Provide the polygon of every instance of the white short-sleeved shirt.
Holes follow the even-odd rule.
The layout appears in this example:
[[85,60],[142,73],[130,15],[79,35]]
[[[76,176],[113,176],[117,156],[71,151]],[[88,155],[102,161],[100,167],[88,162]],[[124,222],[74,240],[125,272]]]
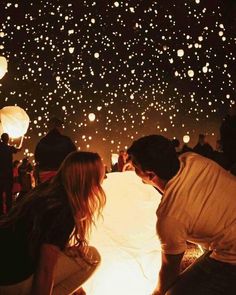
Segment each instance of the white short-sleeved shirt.
[[211,257],[218,260],[234,264],[236,264],[236,178],[213,161],[194,153],[186,153],[180,156],[180,168],[178,172],[167,184],[160,204],[157,210],[157,232],[161,241],[163,252],[167,254],[178,254],[183,253],[186,249],[186,240],[199,244],[205,248],[213,251]]

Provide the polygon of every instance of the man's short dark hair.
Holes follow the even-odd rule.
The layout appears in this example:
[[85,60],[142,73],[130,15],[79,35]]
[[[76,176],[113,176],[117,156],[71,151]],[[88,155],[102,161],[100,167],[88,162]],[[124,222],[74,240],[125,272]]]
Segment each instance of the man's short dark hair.
[[57,128],[55,127],[60,128],[63,126],[64,122],[60,119],[57,117],[54,116],[50,118],[49,121],[49,128]]
[[2,142],[7,143],[8,143],[9,139],[9,137],[8,133],[3,133],[2,132],[1,137]]
[[179,169],[180,165],[178,157],[174,147],[170,140],[160,135],[151,135],[140,138],[136,141],[134,141],[130,148],[127,150],[128,154],[132,157],[132,161],[136,164],[140,165],[141,169],[144,171],[153,171],[156,175],[162,179],[167,180],[171,179],[175,175]]

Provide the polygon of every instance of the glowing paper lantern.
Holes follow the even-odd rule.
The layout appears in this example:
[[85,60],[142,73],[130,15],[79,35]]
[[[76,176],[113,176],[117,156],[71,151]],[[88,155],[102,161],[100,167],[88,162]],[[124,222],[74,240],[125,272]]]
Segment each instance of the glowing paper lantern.
[[194,75],[194,71],[192,70],[188,70],[188,75],[189,77],[193,77]]
[[190,140],[190,136],[188,135],[184,135],[183,138],[183,142],[187,144]]
[[161,258],[160,243],[156,234],[156,210],[161,198],[160,194],[152,187],[142,183],[141,179],[136,176],[135,172],[131,171],[123,172],[109,173],[104,181],[103,185],[107,198],[107,202],[103,212],[103,217],[93,230],[90,243],[96,247],[100,253],[102,258],[101,265],[95,273],[83,287],[88,295],[132,295],[130,294],[140,295],[151,294],[155,287],[157,282],[157,275],[160,268]]
[[96,117],[94,113],[90,113],[88,116],[88,117],[91,122],[95,121]]
[[8,65],[7,66],[7,61],[5,57],[4,56],[0,56],[0,79],[2,79],[5,74],[6,74]]
[[0,110],[0,119],[3,131],[3,132],[8,133],[11,138],[17,138],[23,136],[27,131],[29,124],[29,118],[26,112],[21,108],[17,106],[6,106]]
[[177,56],[181,57],[184,56],[184,50],[183,49],[179,49],[177,52]]

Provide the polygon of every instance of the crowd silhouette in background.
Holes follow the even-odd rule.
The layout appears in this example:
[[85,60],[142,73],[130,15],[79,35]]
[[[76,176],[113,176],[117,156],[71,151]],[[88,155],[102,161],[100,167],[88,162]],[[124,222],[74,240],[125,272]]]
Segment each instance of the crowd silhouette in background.
[[[49,131],[37,144],[35,150],[35,163],[34,167],[27,157],[13,161],[13,155],[22,149],[9,145],[9,136],[5,133],[1,134],[0,154],[0,247],[4,264],[0,273],[0,294],[12,295],[19,294],[28,294],[29,290],[33,290],[34,295],[52,294],[53,290],[65,290],[61,294],[68,294],[76,290],[79,295],[86,294],[80,286],[93,272],[100,261],[100,257],[95,248],[89,248],[85,237],[88,232],[96,214],[100,214],[105,202],[105,195],[101,187],[107,169],[103,164],[98,153],[78,152],[76,146],[70,138],[62,133],[63,122],[54,116],[49,122]],[[211,173],[217,170],[226,178],[232,174],[236,175],[236,113],[231,112],[223,121],[220,127],[220,137],[214,149],[208,142],[206,134],[199,134],[198,141],[194,147],[190,147],[186,144],[180,147],[180,141],[176,138],[171,141],[160,136],[166,142],[171,143],[167,150],[161,149],[163,155],[158,155],[161,164],[160,171],[171,173],[168,163],[168,154],[172,149],[177,162],[189,157],[194,157],[202,163],[210,163],[208,167],[213,167]],[[134,141],[131,149],[127,151],[120,150],[117,163],[111,167],[111,172],[121,172],[132,170],[149,184],[155,184],[154,177],[159,178],[159,170],[146,178],[147,171],[142,166],[136,165],[132,154],[142,163],[142,159],[149,158],[147,154],[141,157],[142,151],[137,152]],[[160,278],[164,285],[157,288],[152,295],[173,294],[160,292],[159,290],[167,290],[169,285],[165,282],[166,278]],[[73,267],[74,259],[79,259],[82,268]],[[20,245],[17,251],[10,259],[10,252],[14,252],[14,244]],[[9,260],[11,265],[16,263],[20,267],[15,267],[13,273],[11,266],[7,267]],[[69,279],[65,286],[61,284],[69,272]],[[72,235],[75,239],[75,244],[72,248],[70,244]],[[177,165],[173,175],[169,178],[161,177],[166,180],[171,179],[178,169]],[[193,156],[188,156],[187,152],[194,152]],[[23,260],[27,262],[22,271]],[[63,272],[58,272],[58,263]],[[150,153],[159,153],[154,150],[150,149]],[[197,157],[196,153],[204,157]],[[78,280],[69,280],[74,277]],[[9,256],[3,256],[7,252]],[[56,275],[56,281],[52,278]],[[215,165],[215,161],[220,165]]]
[[[38,184],[43,182],[54,176],[65,157],[71,152],[76,150],[76,146],[70,138],[62,133],[63,129],[63,121],[56,117],[52,117],[49,121],[48,125],[49,129],[48,133],[37,143],[34,155],[36,164],[33,166],[27,157],[23,158],[21,161],[17,160],[13,161],[13,155],[22,149],[9,145],[9,136],[5,133],[1,134],[0,151],[0,214],[6,213],[12,206],[12,201],[22,196],[28,192]],[[203,134],[199,134],[198,141],[195,146],[191,147],[185,143],[181,146],[179,138],[172,139],[172,143],[178,155],[188,152],[194,152],[215,161],[225,169],[236,175],[236,108],[232,108],[227,116],[224,118],[220,127],[220,139],[217,140],[214,148],[207,141],[207,135]],[[121,172],[134,169],[131,164],[126,150],[120,150],[118,156],[118,161],[111,166],[110,172]],[[105,172],[109,172],[107,168]]]

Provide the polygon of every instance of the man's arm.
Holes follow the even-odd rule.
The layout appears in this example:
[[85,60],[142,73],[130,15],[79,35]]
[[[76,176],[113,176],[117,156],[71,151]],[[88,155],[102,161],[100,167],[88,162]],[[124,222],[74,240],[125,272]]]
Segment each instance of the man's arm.
[[53,286],[54,282],[54,271],[57,260],[60,252],[59,248],[53,245],[49,244],[44,244],[41,246],[40,257],[35,275],[31,292],[32,295],[51,295],[52,293]]
[[175,255],[166,254],[162,253],[162,265],[159,274],[159,278],[157,286],[152,295],[164,295],[165,293],[172,285],[176,280],[178,276],[180,271],[180,267],[181,263],[184,253],[179,254]]

